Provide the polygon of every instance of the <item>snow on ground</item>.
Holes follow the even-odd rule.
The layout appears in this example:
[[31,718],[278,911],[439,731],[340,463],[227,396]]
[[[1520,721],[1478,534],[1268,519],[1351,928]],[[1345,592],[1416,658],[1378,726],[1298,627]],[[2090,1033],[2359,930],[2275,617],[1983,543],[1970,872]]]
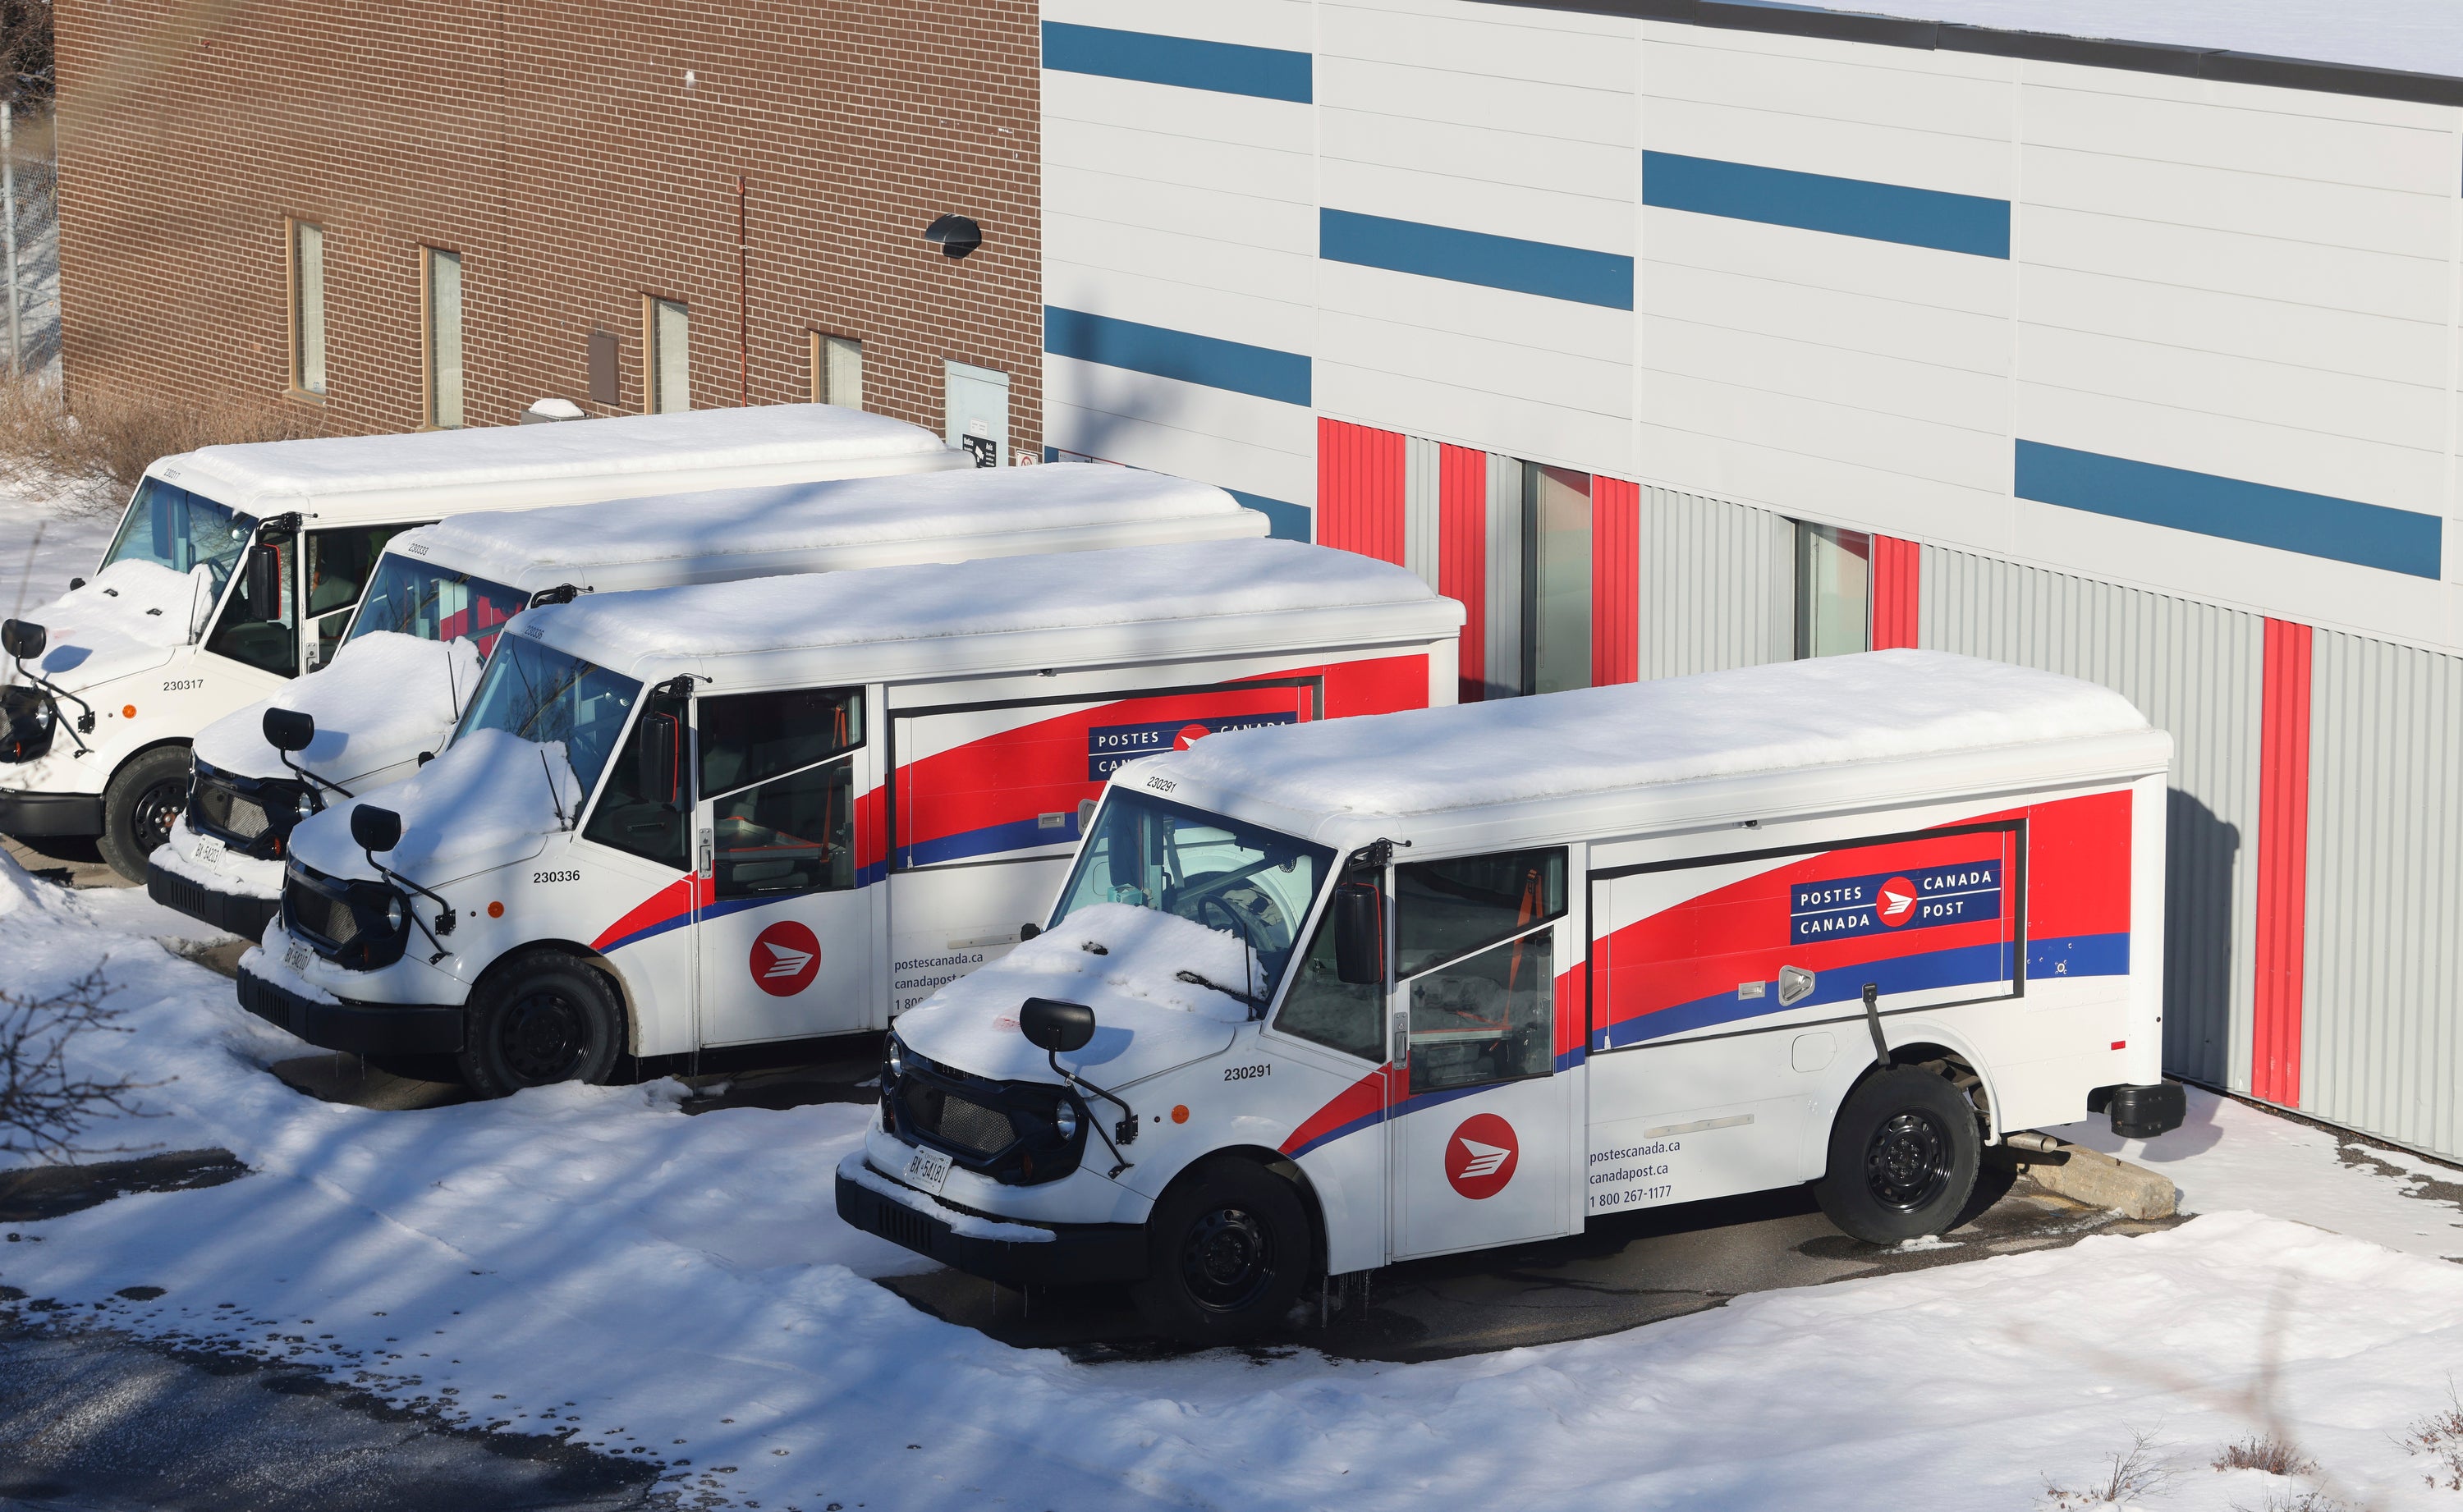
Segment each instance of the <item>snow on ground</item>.
[[[130,892],[64,894],[0,861],[0,953],[14,991],[37,989],[102,961],[136,1032],[94,1045],[86,1064],[164,1083],[143,1095],[160,1116],[116,1124],[109,1136],[168,1148],[229,1147],[258,1173],[220,1188],[123,1198],[0,1242],[0,1282],[134,1329],[296,1360],[470,1422],[554,1433],[666,1462],[689,1503],[799,1508],[1242,1506],[1978,1509],[2045,1505],[2044,1478],[2077,1490],[2138,1432],[2153,1432],[2182,1472],[2160,1504],[2193,1512],[2264,1506],[2280,1483],[2206,1468],[2225,1439],[2276,1428],[2318,1458],[2338,1501],[2393,1511],[2463,1508],[2396,1441],[2409,1423],[2442,1405],[2463,1348],[2463,1268],[2281,1219],[2215,1211],[2170,1231],[1830,1286],[1755,1295],[1711,1312],[1592,1340],[1406,1367],[1334,1361],[1307,1350],[1094,1365],[1006,1347],[925,1315],[867,1279],[924,1263],[837,1222],[831,1177],[868,1114],[850,1105],[681,1114],[676,1085],[531,1091],[505,1101],[396,1114],[317,1103],[261,1069],[302,1048],[235,1007],[229,985],[146,938],[194,927]],[[2223,1164],[2185,1162],[2193,1194],[2227,1191]],[[2217,1151],[2243,1136],[2235,1118],[2217,1112]],[[152,1285],[160,1299],[120,1303],[118,1289]]]
[[[2134,1161],[2173,1180],[2184,1212],[2256,1211],[2311,1224],[2423,1257],[2463,1262],[2463,1207],[2412,1195],[2427,1185],[2463,1186],[2463,1172],[2398,1150],[2382,1149],[2272,1114],[2197,1088],[2190,1088],[2184,1127],[2152,1140],[2125,1140],[2114,1135],[2105,1122],[2088,1122],[2047,1131],[2062,1138]],[[2372,1163],[2402,1175],[2390,1177],[2372,1169]]]
[[[67,591],[71,577],[92,576],[120,522],[117,509],[95,509],[91,496],[70,487],[14,486],[0,483],[0,617],[17,617],[21,605],[31,607],[49,602]],[[38,546],[34,531],[42,527]]]

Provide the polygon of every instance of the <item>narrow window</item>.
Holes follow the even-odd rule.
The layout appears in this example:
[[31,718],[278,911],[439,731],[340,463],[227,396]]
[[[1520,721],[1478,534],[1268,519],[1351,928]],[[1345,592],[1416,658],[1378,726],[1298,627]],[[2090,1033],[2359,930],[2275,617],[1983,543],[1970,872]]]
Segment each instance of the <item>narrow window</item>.
[[653,413],[679,412],[690,409],[687,307],[684,303],[649,296],[644,302],[645,411]]
[[312,669],[331,662],[386,541],[408,527],[397,523],[309,532],[306,538],[307,615],[314,624],[314,637],[306,644],[307,663]]
[[[643,702],[641,717],[611,765],[608,780],[583,832],[586,838],[680,871],[687,869],[687,819],[691,806],[687,729],[688,712],[685,699],[673,691],[654,690]],[[664,753],[664,761],[644,761],[653,752]]]
[[1591,555],[1592,479],[1586,474],[1528,463],[1524,464],[1524,692],[1544,693],[1587,687],[1591,681]]
[[1870,537],[1864,533],[1800,522],[1797,523],[1795,655],[1800,659],[1866,651],[1870,644]]
[[326,357],[324,306],[324,233],[321,226],[294,220],[291,224],[290,253],[290,325],[292,339],[292,382],[294,389],[311,395],[323,395],[326,389]]
[[1566,911],[1567,853],[1559,847],[1402,865],[1395,868],[1397,977],[1407,980],[1409,992],[1408,1068],[1413,1093],[1446,1091],[1552,1072],[1554,983],[1552,921]]
[[810,690],[705,698],[699,707],[701,795],[712,803],[716,898],[850,889],[854,886],[852,752],[863,744],[861,690]]
[[458,253],[430,248],[425,252],[425,332],[427,424],[441,428],[458,428],[464,424],[462,258]]
[[856,408],[862,408],[862,346],[857,338],[815,333],[811,334],[811,396],[813,402],[834,404]]

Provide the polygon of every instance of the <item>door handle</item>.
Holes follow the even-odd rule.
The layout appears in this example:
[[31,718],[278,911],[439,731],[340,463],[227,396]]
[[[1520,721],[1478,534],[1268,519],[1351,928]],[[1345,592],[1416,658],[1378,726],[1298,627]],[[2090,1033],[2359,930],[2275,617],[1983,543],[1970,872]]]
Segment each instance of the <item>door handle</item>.
[[714,834],[710,828],[702,828],[699,832],[697,872],[701,875],[711,875],[714,869]]
[[1391,1060],[1397,1066],[1407,1066],[1408,1035],[1408,1014],[1406,1010],[1396,1012],[1392,1022]]

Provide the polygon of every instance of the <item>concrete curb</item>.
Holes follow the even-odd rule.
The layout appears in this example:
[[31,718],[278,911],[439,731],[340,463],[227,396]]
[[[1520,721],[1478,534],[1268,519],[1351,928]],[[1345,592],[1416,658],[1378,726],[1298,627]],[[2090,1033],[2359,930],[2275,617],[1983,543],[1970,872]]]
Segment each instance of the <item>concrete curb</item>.
[[2034,1181],[2049,1192],[2090,1205],[2110,1209],[2133,1220],[2156,1220],[2173,1217],[2177,1210],[2178,1192],[2169,1179],[2135,1164],[2038,1133],[2029,1132],[2009,1134],[2004,1141]]

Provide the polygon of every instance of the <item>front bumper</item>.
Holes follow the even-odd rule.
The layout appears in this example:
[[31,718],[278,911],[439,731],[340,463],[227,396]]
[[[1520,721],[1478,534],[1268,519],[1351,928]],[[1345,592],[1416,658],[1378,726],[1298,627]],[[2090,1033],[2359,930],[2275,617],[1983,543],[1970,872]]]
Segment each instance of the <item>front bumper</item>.
[[268,924],[280,913],[280,899],[255,896],[211,889],[163,866],[159,851],[148,861],[147,891],[150,898],[219,930],[254,940],[261,940]]
[[320,1048],[365,1054],[447,1054],[459,1052],[464,1047],[466,1010],[460,1006],[381,1004],[314,999],[254,972],[243,961],[237,972],[237,996],[242,1007]]
[[[1023,1224],[965,1215],[880,1173],[858,1151],[841,1162],[837,1177],[837,1207],[842,1221],[952,1267],[1010,1287],[1134,1282],[1147,1273],[1145,1230],[1135,1224]],[[997,1238],[996,1230],[1027,1228],[1051,1234],[1048,1242]],[[995,1232],[962,1233],[961,1226]]]
[[22,838],[42,837],[92,837],[103,833],[102,800],[98,794],[0,791],[0,833]]

